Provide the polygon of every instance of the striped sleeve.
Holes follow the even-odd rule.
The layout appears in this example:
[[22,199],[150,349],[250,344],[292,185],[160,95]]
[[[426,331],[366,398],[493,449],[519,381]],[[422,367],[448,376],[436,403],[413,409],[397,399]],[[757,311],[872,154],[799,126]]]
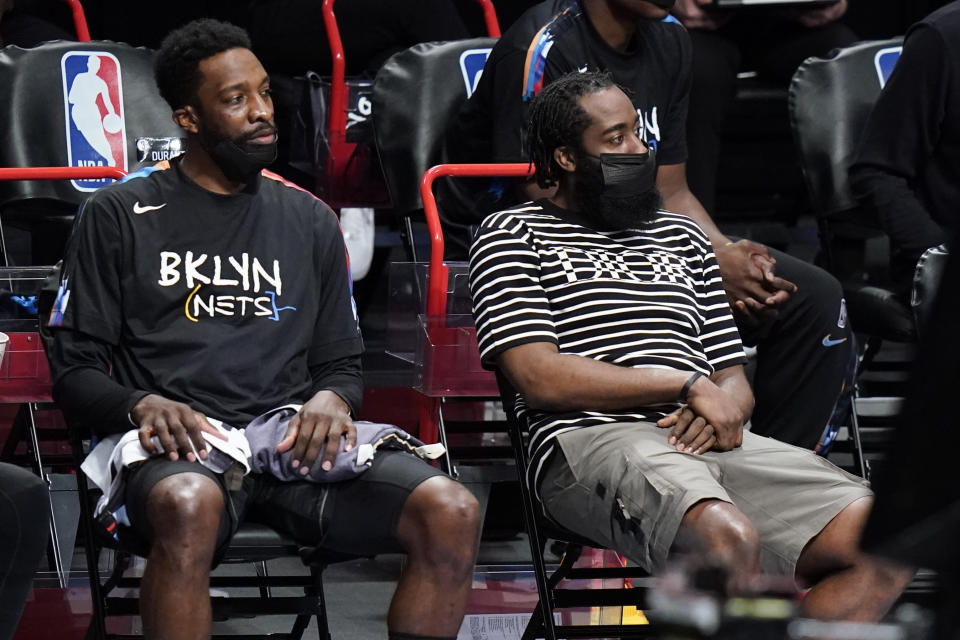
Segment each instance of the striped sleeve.
[[499,355],[510,348],[533,342],[559,343],[547,295],[541,284],[539,257],[532,244],[530,235],[520,220],[509,215],[493,214],[482,226],[471,249],[469,280],[479,347],[484,366],[491,367]]
[[705,356],[715,371],[731,366],[744,364],[746,359],[738,331],[734,322],[727,298],[723,287],[721,275],[716,258],[709,244],[705,239],[695,238],[694,242],[699,242],[703,245],[702,250],[703,259],[698,300],[704,322],[700,337]]

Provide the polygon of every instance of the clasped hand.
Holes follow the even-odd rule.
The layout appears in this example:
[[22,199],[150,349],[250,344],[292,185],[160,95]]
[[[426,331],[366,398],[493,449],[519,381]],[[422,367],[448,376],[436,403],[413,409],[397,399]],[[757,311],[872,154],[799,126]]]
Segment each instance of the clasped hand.
[[687,29],[696,29],[708,31],[713,31],[718,29],[730,18],[731,14],[725,11],[719,11],[711,7],[713,0],[677,0],[672,12]]
[[662,428],[672,428],[667,442],[679,451],[699,455],[710,450],[721,451],[728,451],[742,444],[744,417],[741,411],[726,392],[706,377],[701,377],[695,383],[688,393],[688,403],[676,411],[660,419],[656,425]]
[[731,307],[738,319],[754,327],[760,326],[774,321],[778,315],[778,308],[798,289],[795,284],[775,275],[774,269],[777,262],[764,246],[749,240],[741,240],[716,249],[716,255],[724,286]]

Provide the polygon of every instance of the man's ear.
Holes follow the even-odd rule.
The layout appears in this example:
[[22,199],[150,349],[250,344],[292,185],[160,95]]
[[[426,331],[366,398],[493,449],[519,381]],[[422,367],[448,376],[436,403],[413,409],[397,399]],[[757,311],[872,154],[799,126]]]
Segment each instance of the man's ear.
[[188,133],[194,134],[198,134],[198,127],[199,119],[194,107],[188,105],[174,110],[172,117],[174,122]]
[[573,172],[576,168],[576,160],[572,149],[568,146],[564,145],[556,148],[553,155],[554,160],[561,169],[568,172]]

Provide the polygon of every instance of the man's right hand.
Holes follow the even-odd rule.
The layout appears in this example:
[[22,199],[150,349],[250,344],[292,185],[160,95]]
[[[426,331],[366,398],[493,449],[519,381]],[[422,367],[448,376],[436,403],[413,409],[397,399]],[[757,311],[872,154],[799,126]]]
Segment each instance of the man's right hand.
[[227,439],[208,421],[206,417],[185,404],[168,399],[156,394],[149,394],[141,399],[131,410],[131,415],[135,423],[139,425],[138,432],[140,443],[147,452],[155,455],[160,454],[151,440],[156,435],[164,452],[171,461],[175,461],[181,456],[192,462],[197,460],[195,450],[201,459],[207,459],[207,445],[201,433],[205,431],[225,440]]
[[677,412],[666,416],[657,423],[660,427],[673,427],[668,442],[682,451],[686,450],[692,453],[701,453],[706,450],[728,451],[742,444],[743,425],[745,419],[741,410],[729,395],[709,378],[705,376],[698,378],[689,391],[687,397],[687,406]]
[[720,14],[709,8],[713,0],[676,0],[672,12],[687,29],[694,29],[710,31],[714,31],[721,27],[730,15]]
[[764,245],[745,239],[716,248],[715,252],[723,283],[730,305],[739,318],[754,326],[773,321],[777,315],[777,309],[798,289],[795,284],[775,275],[774,268],[776,262]]

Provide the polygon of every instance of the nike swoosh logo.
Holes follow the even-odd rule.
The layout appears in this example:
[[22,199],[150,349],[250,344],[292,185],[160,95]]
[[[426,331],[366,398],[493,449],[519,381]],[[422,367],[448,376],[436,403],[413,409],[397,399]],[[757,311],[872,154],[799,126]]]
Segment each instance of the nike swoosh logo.
[[166,203],[160,205],[152,206],[149,205],[141,206],[138,200],[133,206],[133,212],[138,215],[157,210],[162,208],[166,206]]
[[831,347],[845,342],[848,338],[836,339],[831,339],[831,335],[829,334],[823,338],[822,344],[826,347]]

